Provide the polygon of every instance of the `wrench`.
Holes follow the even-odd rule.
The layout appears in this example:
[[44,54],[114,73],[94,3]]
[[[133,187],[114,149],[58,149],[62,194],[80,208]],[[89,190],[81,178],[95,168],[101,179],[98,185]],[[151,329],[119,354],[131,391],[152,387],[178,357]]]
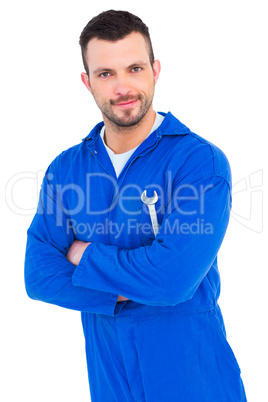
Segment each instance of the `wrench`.
[[157,216],[155,208],[155,204],[159,198],[155,190],[154,193],[153,197],[147,197],[146,194],[146,190],[142,193],[141,198],[142,202],[146,204],[148,207],[152,224],[153,229],[155,237],[157,235],[159,228],[158,219],[157,221]]

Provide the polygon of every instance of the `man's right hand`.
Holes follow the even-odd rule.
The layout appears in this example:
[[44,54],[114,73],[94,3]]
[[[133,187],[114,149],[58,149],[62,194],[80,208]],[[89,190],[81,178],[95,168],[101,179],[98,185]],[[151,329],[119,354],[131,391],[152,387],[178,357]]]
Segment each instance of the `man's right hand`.
[[[73,263],[74,265],[78,265],[85,249],[91,243],[82,242],[84,241],[75,240],[69,249],[69,250],[66,256],[69,262]],[[117,301],[117,302],[129,300],[129,299],[119,295]]]
[[129,300],[129,299],[119,295],[117,301],[117,302]]

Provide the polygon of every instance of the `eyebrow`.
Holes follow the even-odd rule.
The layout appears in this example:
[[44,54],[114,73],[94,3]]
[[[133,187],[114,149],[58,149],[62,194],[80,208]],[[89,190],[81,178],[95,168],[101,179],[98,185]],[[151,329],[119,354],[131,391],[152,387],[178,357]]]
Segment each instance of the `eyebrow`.
[[[142,61],[138,61],[134,63],[133,63],[126,68],[126,69],[130,69],[134,67],[145,67],[149,64]],[[114,70],[110,68],[100,67],[93,71],[94,76],[95,75],[96,75],[103,72],[111,72]]]

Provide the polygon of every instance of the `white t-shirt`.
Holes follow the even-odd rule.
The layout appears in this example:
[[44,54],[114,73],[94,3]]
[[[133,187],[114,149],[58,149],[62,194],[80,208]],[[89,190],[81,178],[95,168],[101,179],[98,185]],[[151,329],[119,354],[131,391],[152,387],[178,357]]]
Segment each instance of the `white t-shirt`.
[[[122,170],[125,165],[131,156],[138,147],[138,146],[124,153],[118,154],[116,154],[106,145],[104,140],[105,126],[103,126],[100,133],[100,137],[101,137],[108,154],[114,167],[117,177],[118,177]],[[156,116],[154,124],[150,132],[147,137],[159,127],[164,119],[164,116],[163,116],[156,112]]]

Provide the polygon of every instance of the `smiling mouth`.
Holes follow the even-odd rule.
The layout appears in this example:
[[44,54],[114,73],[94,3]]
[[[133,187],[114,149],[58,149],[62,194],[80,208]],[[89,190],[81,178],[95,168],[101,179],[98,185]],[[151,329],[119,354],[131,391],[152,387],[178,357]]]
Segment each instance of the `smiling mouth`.
[[134,100],[126,102],[118,103],[117,103],[113,105],[119,107],[124,108],[130,108],[134,106],[137,102],[139,100],[135,99],[137,100]]

